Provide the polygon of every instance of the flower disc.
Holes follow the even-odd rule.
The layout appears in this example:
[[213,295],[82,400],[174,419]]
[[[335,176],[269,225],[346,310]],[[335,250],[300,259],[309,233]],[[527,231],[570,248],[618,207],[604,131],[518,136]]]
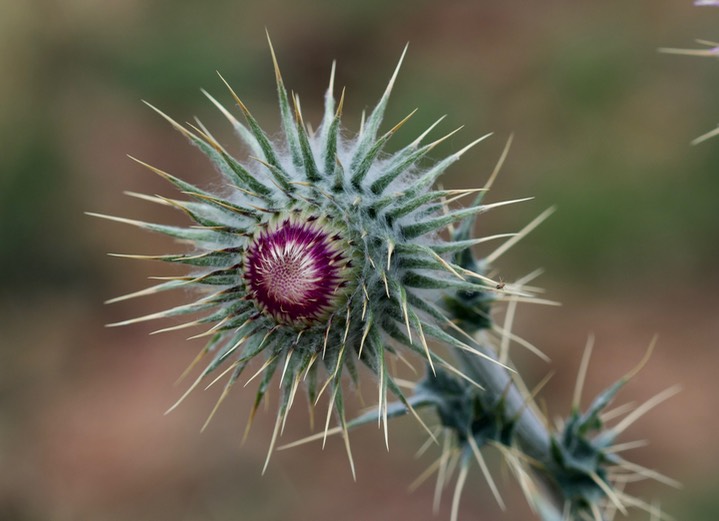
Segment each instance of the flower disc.
[[275,224],[271,223],[256,233],[252,239],[245,258],[244,275],[252,297],[260,309],[269,314],[280,324],[306,326],[323,319],[345,299],[348,280],[346,272],[350,262],[345,253],[347,249],[346,241],[328,225],[326,220],[311,216],[303,218],[280,218]]

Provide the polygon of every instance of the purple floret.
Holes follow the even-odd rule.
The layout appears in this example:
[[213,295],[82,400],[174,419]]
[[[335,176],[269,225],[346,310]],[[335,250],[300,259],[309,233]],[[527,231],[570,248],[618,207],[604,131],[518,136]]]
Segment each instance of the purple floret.
[[287,219],[278,226],[264,231],[256,238],[248,250],[245,266],[245,277],[255,300],[268,312],[281,321],[288,322],[312,320],[323,316],[330,307],[338,289],[345,284],[341,273],[345,264],[342,252],[337,250],[335,236],[312,222],[295,223]]

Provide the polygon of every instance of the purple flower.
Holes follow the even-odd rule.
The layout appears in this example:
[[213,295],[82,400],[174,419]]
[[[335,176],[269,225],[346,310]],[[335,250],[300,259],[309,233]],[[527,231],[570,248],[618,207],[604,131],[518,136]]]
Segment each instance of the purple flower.
[[348,249],[347,240],[327,226],[327,220],[313,216],[306,217],[302,216],[295,221],[287,218],[258,232],[249,246],[245,260],[245,277],[250,294],[260,308],[273,316],[279,324],[305,324],[327,318],[337,305],[337,300],[346,298],[350,284],[348,273],[352,263],[345,253]]

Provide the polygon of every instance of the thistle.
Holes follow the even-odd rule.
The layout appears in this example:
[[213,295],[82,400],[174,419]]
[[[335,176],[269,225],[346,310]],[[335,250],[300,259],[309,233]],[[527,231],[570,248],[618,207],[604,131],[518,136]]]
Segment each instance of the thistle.
[[[617,455],[642,443],[615,443],[618,436],[638,418],[678,391],[671,387],[633,410],[623,406],[609,412],[605,409],[636,370],[609,387],[583,412],[579,404],[592,346],[588,344],[580,369],[570,415],[552,427],[532,401],[543,382],[531,392],[511,367],[509,342],[524,346],[547,362],[545,354],[510,331],[517,303],[556,304],[533,296],[529,283],[537,271],[510,284],[490,279],[489,271],[496,260],[553,212],[549,208],[517,233],[473,238],[475,217],[490,209],[527,199],[485,204],[483,199],[506,158],[511,138],[486,184],[481,189],[449,190],[432,188],[442,173],[488,134],[436,163],[426,159],[436,146],[459,130],[424,143],[441,119],[396,153],[385,153],[385,145],[414,112],[382,134],[380,127],[406,48],[380,100],[363,120],[357,135],[350,137],[341,124],[344,90],[335,102],[333,64],[322,119],[315,132],[304,121],[298,96],[287,93],[271,43],[282,129],[280,138],[271,140],[229,85],[225,82],[246,123],[242,123],[209,93],[202,91],[226,118],[249,151],[249,162],[234,159],[199,120],[185,126],[149,105],[210,159],[225,183],[223,191],[206,191],[142,161],[132,158],[173,185],[187,200],[129,194],[183,211],[192,222],[186,226],[170,226],[98,214],[93,215],[174,237],[186,246],[182,252],[166,255],[116,255],[184,264],[189,273],[109,301],[114,302],[177,289],[193,289],[196,301],[111,325],[116,326],[189,315],[189,320],[157,330],[163,332],[197,327],[208,341],[182,376],[189,374],[204,358],[210,359],[170,412],[203,382],[226,383],[204,426],[204,430],[226,396],[252,364],[243,385],[259,380],[245,435],[273,380],[280,385],[279,405],[263,473],[300,388],[306,389],[311,413],[323,395],[329,403],[323,431],[285,447],[341,433],[354,477],[348,430],[376,420],[383,425],[386,445],[388,418],[411,413],[435,441],[442,434],[442,455],[415,483],[420,483],[436,472],[435,507],[454,470],[458,471],[452,502],[451,521],[457,520],[459,502],[471,463],[476,460],[501,508],[505,505],[482,454],[496,448],[518,480],[531,506],[544,521],[583,519],[603,521],[634,506],[659,519],[669,519],[657,508],[624,492],[624,483],[648,477],[676,487],[676,482]],[[375,375],[377,383],[376,407],[362,416],[346,420],[344,377],[357,385],[362,365]],[[408,362],[406,355],[422,359],[427,371],[418,382],[399,381],[389,369],[394,358]],[[508,239],[484,258],[477,258],[471,248],[484,241]],[[431,431],[416,412],[421,408],[435,413],[440,425]],[[493,323],[494,303],[508,301],[503,327]],[[453,203],[473,194],[471,205],[457,209]],[[499,346],[492,345],[491,334],[499,336]],[[617,425],[606,422],[624,415]],[[334,414],[338,426],[329,428]]]
[[[261,358],[261,366],[248,380],[260,379],[247,428],[275,375],[282,390],[267,462],[300,386],[304,387],[313,406],[325,392],[329,394],[325,436],[334,410],[351,460],[346,424],[342,377],[346,374],[357,383],[359,361],[377,377],[378,413],[387,442],[388,393],[393,395],[421,422],[388,369],[388,358],[413,353],[422,356],[433,373],[438,367],[461,378],[469,379],[429,345],[432,338],[495,364],[504,365],[444,329],[454,324],[437,304],[448,291],[477,296],[477,305],[485,305],[513,289],[459,263],[456,257],[478,243],[503,236],[469,238],[473,217],[492,208],[516,202],[482,203],[483,190],[439,190],[431,188],[440,175],[486,135],[434,164],[425,165],[424,159],[437,145],[457,131],[427,144],[422,143],[439,121],[394,155],[383,152],[388,141],[414,112],[382,134],[380,126],[404,53],[377,105],[363,121],[357,136],[348,138],[340,125],[345,91],[335,103],[333,64],[321,123],[314,133],[304,121],[298,96],[287,94],[271,42],[283,136],[273,142],[231,88],[227,86],[246,123],[241,123],[209,93],[204,93],[229,121],[250,152],[252,161],[246,164],[232,157],[199,121],[185,127],[151,106],[210,159],[229,187],[223,194],[207,192],[155,167],[135,160],[174,185],[189,201],[143,196],[147,200],[181,209],[195,223],[184,228],[102,215],[98,216],[168,235],[190,245],[188,252],[160,256],[126,255],[119,256],[187,264],[192,273],[116,299],[120,300],[191,287],[201,296],[193,303],[111,325],[121,325],[192,314],[200,317],[159,331],[206,325],[210,328],[198,335],[210,338],[188,370],[206,356],[211,360],[173,408],[212,373],[220,373],[209,385],[227,377],[222,393],[208,420],[251,362]],[[476,193],[475,203],[465,208],[452,209],[454,200]],[[440,233],[456,225],[464,232],[445,240]]]

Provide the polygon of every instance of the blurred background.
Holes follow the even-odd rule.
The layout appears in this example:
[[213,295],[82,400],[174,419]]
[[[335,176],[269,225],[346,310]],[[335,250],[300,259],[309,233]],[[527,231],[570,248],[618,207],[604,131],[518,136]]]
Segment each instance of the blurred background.
[[[236,389],[204,434],[199,431],[218,391],[196,392],[176,412],[162,416],[185,388],[171,385],[202,345],[178,333],[148,337],[155,324],[108,330],[104,324],[163,309],[178,295],[105,306],[103,300],[147,286],[146,276],[173,274],[169,267],[107,257],[106,252],[165,253],[173,250],[171,241],[82,215],[92,211],[162,222],[182,222],[180,215],[122,195],[123,190],[172,196],[173,190],[126,157],[128,153],[204,187],[220,182],[204,158],[139,100],[147,100],[182,122],[197,116],[232,150],[244,155],[225,120],[198,91],[203,86],[229,107],[233,104],[214,71],[221,71],[264,126],[274,133],[279,128],[272,68],[263,28],[269,27],[288,87],[301,94],[306,120],[317,123],[332,60],[338,59],[337,85],[346,86],[345,125],[356,130],[360,112],[377,101],[407,40],[411,43],[386,119],[386,129],[416,107],[421,109],[394,139],[394,150],[407,143],[439,116],[448,114],[441,130],[466,127],[436,150],[439,158],[491,130],[495,135],[463,157],[442,180],[447,187],[482,186],[511,132],[516,134],[512,150],[491,197],[495,200],[534,196],[535,200],[482,218],[481,234],[515,231],[551,204],[559,211],[497,264],[507,282],[540,267],[546,270],[539,282],[562,308],[523,307],[515,330],[553,358],[548,365],[515,346],[514,358],[531,386],[552,369],[557,373],[541,396],[552,417],[566,414],[584,343],[592,331],[597,340],[584,396],[595,393],[637,364],[654,334],[659,336],[657,351],[641,374],[628,386],[618,402],[641,401],[676,383],[685,390],[632,427],[623,439],[651,439],[650,446],[632,452],[633,459],[684,482],[681,492],[655,483],[638,483],[631,492],[660,502],[677,519],[715,520],[719,515],[718,375],[719,138],[693,147],[688,144],[719,121],[719,65],[712,60],[659,54],[659,47],[692,47],[694,38],[719,39],[719,9],[691,7],[691,1],[585,2],[482,2],[466,0],[335,1],[0,0],[0,270],[0,521],[243,520],[344,520],[449,519],[450,488],[437,517],[431,517],[432,482],[409,494],[408,485],[436,458],[438,450],[413,458],[425,436],[410,419],[391,424],[389,455],[373,426],[351,433],[359,481],[353,484],[340,439],[275,453],[265,476],[260,477],[274,414],[260,414],[245,444],[240,444],[253,393]],[[496,460],[494,470],[510,509],[502,515],[478,471],[472,471],[462,501],[459,519],[524,520],[531,517],[514,481]],[[298,405],[282,439],[290,442],[310,433],[305,411]]]

